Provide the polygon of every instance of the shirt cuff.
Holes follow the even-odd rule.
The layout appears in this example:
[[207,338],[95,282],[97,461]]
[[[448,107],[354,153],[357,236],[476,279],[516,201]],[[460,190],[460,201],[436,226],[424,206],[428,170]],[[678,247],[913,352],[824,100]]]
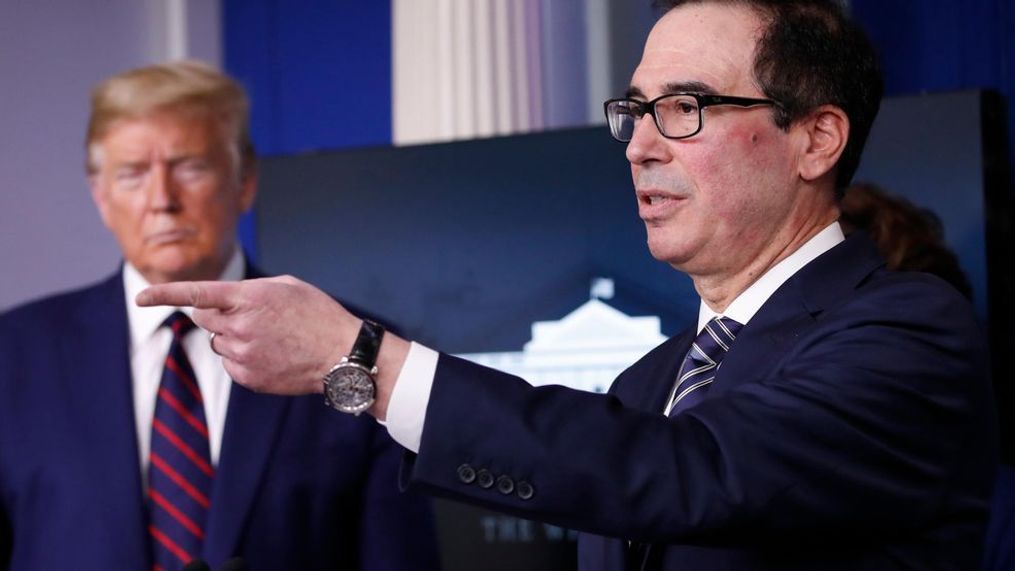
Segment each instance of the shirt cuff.
[[382,424],[386,427],[391,437],[403,447],[414,453],[419,451],[426,411],[437,368],[439,353],[412,341],[409,352],[394,386],[388,405],[386,419]]

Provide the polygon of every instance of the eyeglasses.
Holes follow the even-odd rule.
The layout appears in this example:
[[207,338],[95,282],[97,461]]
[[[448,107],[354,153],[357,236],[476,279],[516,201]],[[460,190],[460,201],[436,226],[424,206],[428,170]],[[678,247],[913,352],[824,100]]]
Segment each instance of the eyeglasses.
[[693,93],[670,93],[647,102],[626,98],[610,99],[604,103],[604,109],[612,137],[618,141],[627,143],[632,139],[637,121],[646,114],[653,115],[657,127],[662,136],[669,139],[684,139],[695,135],[701,131],[703,123],[703,109],[710,106],[723,105],[731,105],[746,108],[761,105],[780,105],[776,100]]

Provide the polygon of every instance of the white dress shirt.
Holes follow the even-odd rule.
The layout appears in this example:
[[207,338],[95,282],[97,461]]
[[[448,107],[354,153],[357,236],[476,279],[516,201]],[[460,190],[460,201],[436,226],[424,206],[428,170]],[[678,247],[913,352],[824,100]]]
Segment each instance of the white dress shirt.
[[[153,307],[138,307],[134,301],[136,295],[150,285],[132,264],[124,263],[123,277],[130,338],[129,352],[131,364],[134,408],[142,479],[146,487],[152,425],[157,394],[165,361],[172,339],[171,330],[160,325],[175,311],[179,310],[190,316],[193,308]],[[222,364],[221,357],[212,351],[209,343],[210,333],[195,327],[183,340],[183,346],[194,370],[203,401],[209,436],[211,463],[217,466],[232,381]],[[219,280],[236,281],[243,279],[245,263],[242,252],[237,248]]]
[[[410,451],[418,453],[421,439],[426,410],[436,372],[438,353],[420,344],[412,343],[408,355],[397,380],[389,401],[385,426],[394,440]],[[844,240],[844,235],[838,222],[833,222],[805,243],[797,250],[771,268],[729,304],[723,315],[745,325],[780,286],[798,271],[819,256]],[[698,333],[715,316],[720,315],[713,311],[702,301],[699,308]]]

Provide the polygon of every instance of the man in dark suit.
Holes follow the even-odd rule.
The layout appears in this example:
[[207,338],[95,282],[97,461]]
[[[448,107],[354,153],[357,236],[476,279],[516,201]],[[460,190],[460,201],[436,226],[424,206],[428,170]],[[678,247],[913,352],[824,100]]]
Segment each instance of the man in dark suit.
[[318,398],[261,396],[233,383],[209,345],[209,336],[174,308],[139,308],[130,300],[146,286],[183,279],[239,280],[258,276],[235,241],[237,220],[252,204],[256,190],[256,163],[248,132],[248,103],[238,83],[201,63],[180,62],[137,69],[110,78],[94,90],[87,142],[89,183],[102,220],[115,236],[126,260],[119,271],[99,284],[25,305],[0,316],[0,556],[0,568],[13,571],[48,569],[179,569],[192,560],[204,560],[215,570],[228,560],[241,557],[248,569],[404,570],[437,568],[435,533],[427,498],[398,491],[397,472],[402,450],[372,420],[329,414]]
[[[377,328],[350,315],[320,292],[291,278],[230,284],[171,284],[144,291],[138,302],[195,304],[198,323],[225,336],[217,348],[236,378],[250,388],[286,394],[325,391],[340,410],[366,406],[410,452],[404,470],[405,480],[440,494],[582,530],[578,556],[582,569],[809,570],[976,569],[997,456],[985,347],[968,303],[951,287],[930,275],[887,272],[871,240],[859,233],[845,240],[838,222],[838,192],[851,180],[879,105],[881,81],[869,43],[833,0],[673,0],[652,31],[626,97],[605,104],[611,135],[626,143],[639,207],[653,256],[690,275],[702,301],[697,325],[652,351],[620,376],[605,397],[552,386],[533,388],[522,380],[386,335],[376,356],[375,394],[369,395],[369,376],[351,374],[338,384],[329,368],[342,355],[372,365]],[[303,355],[291,356],[273,347],[293,336],[306,343]],[[282,314],[286,319],[258,319],[258,313]]]

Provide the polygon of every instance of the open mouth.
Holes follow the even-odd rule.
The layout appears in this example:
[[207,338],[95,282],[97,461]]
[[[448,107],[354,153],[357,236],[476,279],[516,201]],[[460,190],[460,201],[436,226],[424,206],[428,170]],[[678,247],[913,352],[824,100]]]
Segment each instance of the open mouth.
[[639,217],[646,221],[667,219],[674,214],[682,205],[686,201],[687,197],[683,195],[668,192],[652,190],[638,190],[637,195],[639,206]]
[[636,193],[638,198],[639,204],[645,206],[661,206],[681,202],[686,199],[686,196],[670,192],[651,190],[638,190]]
[[652,206],[656,205],[660,205],[675,200],[671,197],[667,196],[655,195],[650,196],[642,197],[642,202]]

